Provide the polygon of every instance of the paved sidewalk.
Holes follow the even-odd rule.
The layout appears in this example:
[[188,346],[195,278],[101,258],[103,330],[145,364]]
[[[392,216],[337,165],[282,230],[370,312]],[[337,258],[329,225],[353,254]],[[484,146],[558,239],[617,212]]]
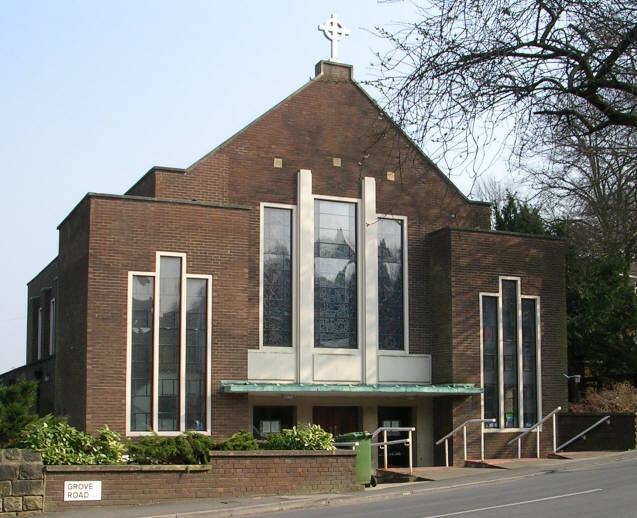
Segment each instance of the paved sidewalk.
[[40,516],[52,518],[82,518],[86,517],[105,518],[218,518],[265,515],[269,513],[321,507],[331,505],[353,504],[468,485],[495,483],[499,481],[532,476],[559,469],[565,470],[617,461],[629,458],[637,458],[637,449],[625,452],[600,452],[579,453],[568,459],[526,459],[506,462],[505,469],[475,468],[419,468],[429,473],[431,478],[427,481],[379,485],[374,488],[367,488],[363,491],[343,494],[330,494],[286,496],[230,498],[230,499],[205,499],[182,501],[141,506],[82,509],[57,513],[46,513]]

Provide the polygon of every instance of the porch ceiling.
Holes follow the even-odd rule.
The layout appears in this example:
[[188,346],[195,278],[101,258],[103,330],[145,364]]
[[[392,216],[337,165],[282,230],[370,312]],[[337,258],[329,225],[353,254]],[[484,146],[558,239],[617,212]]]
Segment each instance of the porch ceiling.
[[341,396],[372,396],[376,395],[389,396],[448,396],[481,394],[484,390],[472,384],[446,384],[430,385],[408,384],[376,384],[372,385],[354,384],[334,384],[320,383],[314,384],[292,383],[273,383],[221,380],[221,390],[226,393],[274,394],[323,395],[337,394]]

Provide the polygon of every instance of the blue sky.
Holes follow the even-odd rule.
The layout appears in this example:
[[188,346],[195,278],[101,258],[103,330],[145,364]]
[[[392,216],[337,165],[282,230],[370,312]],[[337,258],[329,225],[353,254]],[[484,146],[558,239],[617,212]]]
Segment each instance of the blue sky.
[[415,9],[409,2],[364,0],[302,1],[254,1],[73,0],[4,0],[0,20],[0,150],[4,196],[1,219],[5,222],[4,251],[0,258],[5,281],[0,304],[0,373],[25,363],[26,283],[57,255],[58,237],[57,226],[87,192],[123,194],[153,165],[185,168],[313,77],[315,62],[330,58],[330,45],[317,27],[335,11],[352,33],[339,46],[339,60],[354,65],[354,77],[360,81],[370,78],[374,51],[382,50],[382,42],[372,35],[373,27],[411,18]]

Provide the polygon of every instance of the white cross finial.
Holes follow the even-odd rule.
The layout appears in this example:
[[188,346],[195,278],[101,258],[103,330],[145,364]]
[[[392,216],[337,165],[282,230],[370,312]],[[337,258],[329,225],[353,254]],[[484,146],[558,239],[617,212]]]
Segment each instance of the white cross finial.
[[330,18],[323,24],[319,26],[319,30],[323,31],[326,38],[331,41],[331,61],[338,61],[337,55],[338,45],[338,41],[339,41],[350,34],[350,30],[345,28],[341,21],[338,19],[338,15],[332,14]]

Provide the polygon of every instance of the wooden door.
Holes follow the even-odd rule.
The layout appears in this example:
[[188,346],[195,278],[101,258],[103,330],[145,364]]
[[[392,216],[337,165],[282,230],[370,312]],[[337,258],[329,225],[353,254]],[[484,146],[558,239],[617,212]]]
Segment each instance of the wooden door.
[[359,407],[349,406],[345,407],[325,406],[315,406],[313,409],[313,423],[319,425],[325,430],[336,436],[345,433],[361,431],[360,426],[360,411]]

